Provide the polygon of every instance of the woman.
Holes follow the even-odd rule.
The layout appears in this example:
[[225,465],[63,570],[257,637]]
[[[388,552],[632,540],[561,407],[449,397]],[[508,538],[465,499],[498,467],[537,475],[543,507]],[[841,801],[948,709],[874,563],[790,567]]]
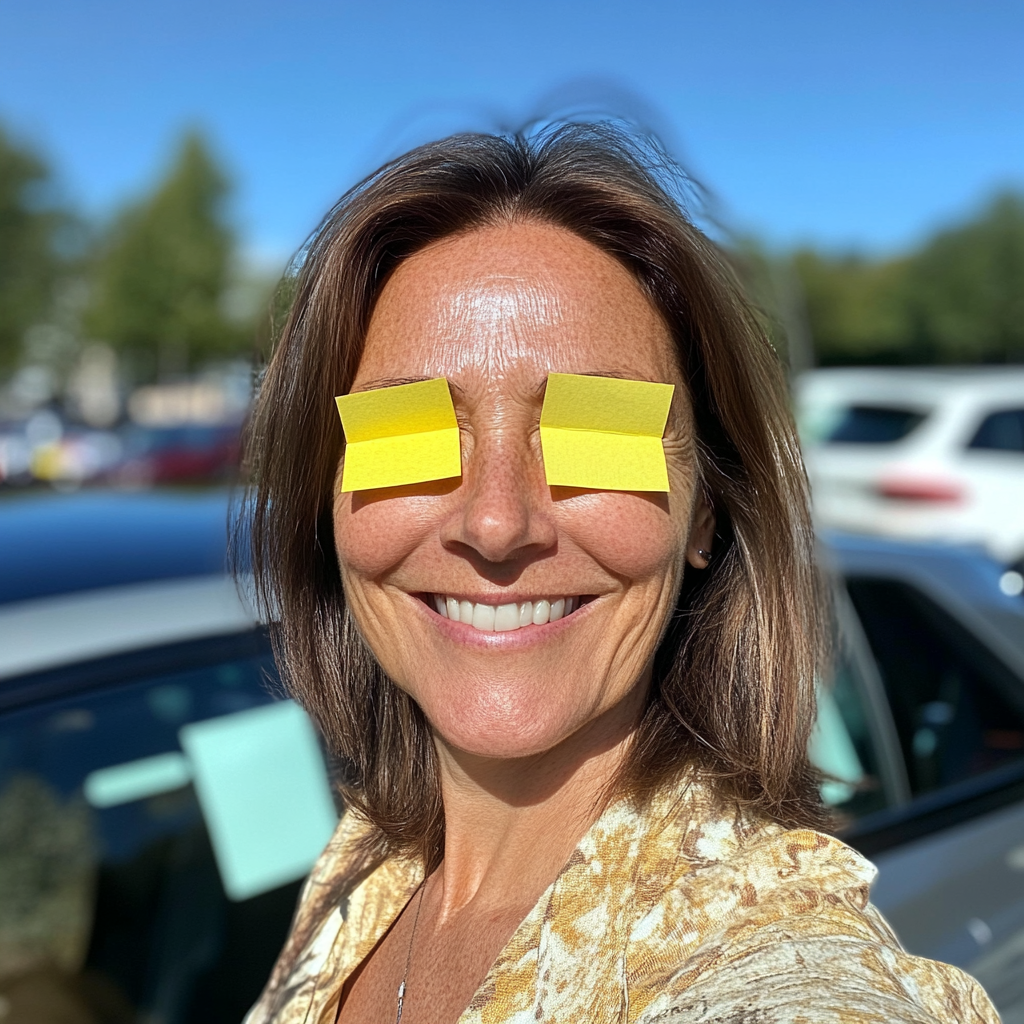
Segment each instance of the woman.
[[[253,541],[259,593],[279,617],[277,654],[290,688],[317,721],[342,767],[346,815],[307,884],[290,939],[250,1022],[263,1022],[758,1021],[996,1021],[980,987],[956,969],[906,956],[866,897],[874,869],[845,845],[813,829],[826,823],[806,751],[824,635],[802,466],[776,358],[716,249],[686,218],[629,141],[605,126],[566,126],[533,139],[465,135],[419,149],[385,167],[340,200],[304,252],[290,315],[261,387],[249,441],[256,485]],[[548,485],[540,424],[549,374],[563,373],[675,385],[663,441],[667,493]],[[445,378],[457,415],[461,476],[379,488],[349,488],[334,398]]]

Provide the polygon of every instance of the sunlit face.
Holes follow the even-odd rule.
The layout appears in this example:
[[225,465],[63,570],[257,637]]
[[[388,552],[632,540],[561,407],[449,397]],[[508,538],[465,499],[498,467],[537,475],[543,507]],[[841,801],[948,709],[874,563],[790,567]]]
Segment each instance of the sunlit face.
[[[469,753],[497,757],[525,756],[549,750],[597,722],[629,728],[649,683],[650,661],[677,593],[687,558],[700,565],[697,548],[711,549],[711,515],[696,497],[691,414],[667,327],[632,277],[618,262],[591,244],[558,227],[530,223],[481,229],[440,242],[404,261],[386,285],[373,314],[353,391],[428,378],[447,377],[462,432],[462,479],[336,496],[334,519],[336,543],[347,599],[361,631],[390,677],[417,701],[440,742]],[[550,488],[545,482],[538,423],[549,371],[596,374],[677,384],[665,445],[672,492],[657,495]],[[567,601],[564,617],[554,619],[560,602]]]

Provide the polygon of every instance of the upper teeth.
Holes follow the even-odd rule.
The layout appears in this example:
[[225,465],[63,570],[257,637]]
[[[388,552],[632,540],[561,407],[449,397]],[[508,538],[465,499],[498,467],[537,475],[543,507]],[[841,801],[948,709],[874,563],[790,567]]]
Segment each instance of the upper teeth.
[[433,598],[434,606],[439,614],[454,621],[470,625],[481,631],[511,631],[529,625],[541,625],[558,620],[574,611],[579,605],[579,597],[573,597],[503,604],[497,606],[472,602],[442,595],[434,594]]

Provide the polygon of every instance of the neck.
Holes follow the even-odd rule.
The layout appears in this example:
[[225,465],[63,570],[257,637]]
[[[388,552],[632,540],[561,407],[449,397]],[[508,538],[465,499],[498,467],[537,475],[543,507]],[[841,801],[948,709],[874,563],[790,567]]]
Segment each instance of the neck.
[[442,921],[468,906],[500,910],[515,904],[531,906],[557,875],[588,828],[600,814],[607,793],[627,753],[639,709],[620,707],[588,724],[584,729],[549,751],[527,757],[511,759],[488,758],[453,749],[437,737],[446,828],[444,858],[438,872],[440,915]]

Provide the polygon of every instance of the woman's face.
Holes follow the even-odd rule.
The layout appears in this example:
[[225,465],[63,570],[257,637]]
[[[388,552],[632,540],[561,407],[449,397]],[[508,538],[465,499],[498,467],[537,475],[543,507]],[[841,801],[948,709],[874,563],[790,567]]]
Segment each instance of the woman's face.
[[[713,522],[703,502],[696,499],[690,408],[666,325],[627,270],[601,250],[563,229],[538,223],[484,228],[442,241],[403,262],[386,285],[374,310],[353,391],[425,379],[447,377],[462,433],[462,478],[458,480],[336,495],[335,538],[347,599],[361,631],[389,676],[416,700],[440,740],[459,750],[482,756],[517,757],[542,753],[597,722],[630,727],[649,683],[649,663],[675,599],[686,560],[703,566],[697,548],[710,550]],[[549,371],[613,376],[677,384],[665,442],[671,488],[668,495],[554,488],[546,485],[538,423]],[[540,625],[547,608],[567,599],[571,613]],[[458,605],[468,622],[439,614],[440,607]]]

